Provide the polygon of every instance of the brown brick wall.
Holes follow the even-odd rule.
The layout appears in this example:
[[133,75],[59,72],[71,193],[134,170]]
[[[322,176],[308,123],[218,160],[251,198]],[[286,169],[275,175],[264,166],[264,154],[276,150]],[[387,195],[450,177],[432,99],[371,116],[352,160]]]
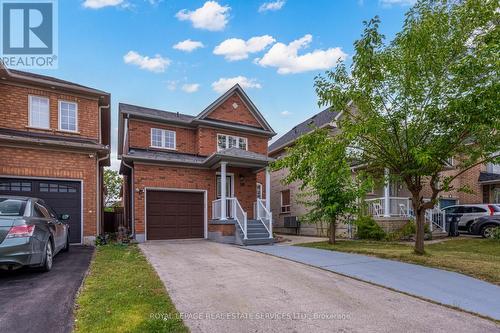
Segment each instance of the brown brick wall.
[[[216,197],[216,170],[212,170],[180,167],[182,168],[135,163],[134,168],[134,187],[141,189],[148,187],[166,188],[207,190],[207,209],[208,219],[212,219],[212,202]],[[235,193],[242,207],[247,213],[249,219],[253,218],[253,204],[256,200],[256,190],[255,186],[256,174],[248,170],[241,168],[234,168],[228,167],[227,173],[234,173],[234,178],[235,182],[234,187]],[[135,204],[134,208],[135,212],[135,227],[137,233],[144,233],[145,227],[144,222],[145,206],[145,194],[134,191],[134,196]],[[242,174],[243,179],[239,178]]]
[[7,176],[41,177],[83,180],[83,226],[84,236],[96,236],[97,208],[97,196],[96,192],[97,180],[97,176],[96,157],[90,158],[88,153],[76,153],[35,149],[24,149],[5,147],[0,147],[0,175]]
[[151,128],[171,130],[176,132],[176,151],[183,153],[196,154],[196,130],[192,129],[166,125],[159,123],[146,122],[134,119],[129,120],[129,146],[138,148],[151,149]]
[[[6,127],[18,130],[23,130],[46,133],[53,133],[59,135],[89,138],[99,140],[99,131],[98,102],[96,98],[95,100],[52,91],[9,85],[4,83],[0,83],[0,119],[2,119],[0,127]],[[50,130],[43,130],[28,128],[29,124],[29,106],[28,95],[35,95],[49,98],[50,114]],[[78,103],[78,133],[70,133],[58,130],[59,126],[59,119],[58,104],[59,99]]]
[[[215,110],[210,113],[206,118],[212,119],[243,124],[262,128],[259,123],[240,98],[238,94],[235,93],[231,96],[224,102]],[[238,108],[234,109],[233,106],[234,103],[238,104]]]

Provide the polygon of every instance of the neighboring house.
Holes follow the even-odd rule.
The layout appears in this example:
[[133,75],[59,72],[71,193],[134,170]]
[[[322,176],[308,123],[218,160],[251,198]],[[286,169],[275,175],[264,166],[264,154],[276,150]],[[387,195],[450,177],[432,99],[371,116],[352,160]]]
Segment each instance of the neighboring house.
[[123,198],[126,217],[130,231],[139,242],[162,239],[207,238],[226,242],[247,243],[244,238],[265,238],[265,242],[269,242],[272,228],[269,210],[269,201],[259,200],[268,193],[265,184],[270,185],[270,178],[265,172],[271,159],[267,155],[268,140],[276,134],[249,98],[238,84],[228,91],[196,116],[153,109],[125,104],[119,106],[119,135],[118,158],[122,160],[120,171],[124,176]]
[[0,156],[0,195],[32,196],[44,199],[57,213],[70,215],[70,242],[75,243],[92,243],[102,229],[103,199],[102,183],[103,167],[110,165],[110,95],[105,92],[54,78],[5,68],[0,62]]
[[[319,236],[327,236],[328,224],[319,222],[314,224],[308,223],[304,223],[303,217],[307,212],[307,208],[303,202],[304,198],[301,197],[300,182],[295,182],[286,186],[282,181],[289,172],[285,169],[271,172],[271,209],[273,214],[274,228],[275,232],[292,233],[297,233],[302,235]],[[278,159],[282,157],[286,154],[286,148],[292,146],[297,139],[301,136],[308,133],[317,128],[331,128],[333,133],[337,132],[335,122],[341,114],[328,108],[301,123],[297,125],[288,132],[279,138],[269,146],[269,156]],[[344,226],[340,226],[339,233],[343,232]],[[296,228],[297,224],[300,223],[300,228]]]

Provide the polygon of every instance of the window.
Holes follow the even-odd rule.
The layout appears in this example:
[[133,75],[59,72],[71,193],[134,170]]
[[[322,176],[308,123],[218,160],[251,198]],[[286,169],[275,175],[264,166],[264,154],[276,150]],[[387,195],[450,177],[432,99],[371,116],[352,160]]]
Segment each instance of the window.
[[256,186],[257,199],[262,199],[262,185],[261,183],[257,183]]
[[0,198],[0,216],[23,216],[24,214],[25,209],[26,205],[26,200],[7,198]]
[[176,133],[175,131],[152,128],[151,131],[151,146],[157,148],[162,148],[175,150],[176,148]]
[[247,142],[247,138],[234,136],[231,135],[219,134],[217,136],[217,149],[218,151],[229,148],[235,147],[243,150],[247,150],[247,146],[248,146]]
[[44,192],[63,193],[75,193],[78,191],[74,187],[67,185],[51,183],[40,183],[40,192]]
[[500,174],[500,164],[498,164],[490,163],[488,166],[488,172],[498,174]]
[[67,131],[77,131],[78,108],[76,103],[63,101],[59,101],[59,129]]
[[38,128],[49,129],[50,127],[49,99],[47,98],[36,96],[29,96],[29,126]]
[[289,213],[290,211],[290,190],[283,190],[285,191],[281,191],[281,213]]
[[8,182],[0,182],[0,190],[4,191],[19,192],[31,192],[32,188],[31,187],[32,183],[30,182],[26,182],[14,181],[10,182],[6,181]]
[[45,218],[49,218],[51,217],[49,212],[48,211],[45,207],[38,203],[37,202],[34,206],[34,211],[36,216],[39,217]]

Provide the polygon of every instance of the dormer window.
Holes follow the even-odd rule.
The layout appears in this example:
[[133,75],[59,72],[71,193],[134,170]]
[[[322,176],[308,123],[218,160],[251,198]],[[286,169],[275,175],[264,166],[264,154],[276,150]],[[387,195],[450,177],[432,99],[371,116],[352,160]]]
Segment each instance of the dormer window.
[[247,150],[248,146],[248,142],[247,138],[229,135],[222,134],[218,134],[217,137],[217,149],[218,151],[226,149],[235,147],[243,150]]
[[175,150],[176,148],[176,132],[174,131],[155,128],[151,128],[151,147]]

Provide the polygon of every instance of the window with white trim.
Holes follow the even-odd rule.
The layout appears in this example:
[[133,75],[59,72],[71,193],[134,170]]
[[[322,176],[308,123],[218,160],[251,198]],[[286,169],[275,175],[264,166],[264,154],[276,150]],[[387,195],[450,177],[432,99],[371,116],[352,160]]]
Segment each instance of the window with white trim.
[[157,148],[171,149],[174,150],[176,149],[176,132],[174,131],[155,128],[151,128],[151,146]]
[[257,199],[262,199],[262,197],[263,187],[261,183],[257,183],[256,185]]
[[281,191],[281,213],[289,213],[291,205],[290,204],[291,200],[290,199],[290,190],[288,189],[286,190]]
[[49,103],[49,99],[44,97],[34,96],[29,96],[29,126],[39,128],[50,129],[50,118]]
[[64,101],[59,101],[59,129],[66,131],[72,131],[76,132],[78,129],[77,121],[78,117],[78,107],[77,103]]
[[243,150],[247,150],[248,146],[248,139],[244,137],[232,136],[233,135],[218,134],[217,137],[217,149],[218,151],[229,148],[235,147]]

